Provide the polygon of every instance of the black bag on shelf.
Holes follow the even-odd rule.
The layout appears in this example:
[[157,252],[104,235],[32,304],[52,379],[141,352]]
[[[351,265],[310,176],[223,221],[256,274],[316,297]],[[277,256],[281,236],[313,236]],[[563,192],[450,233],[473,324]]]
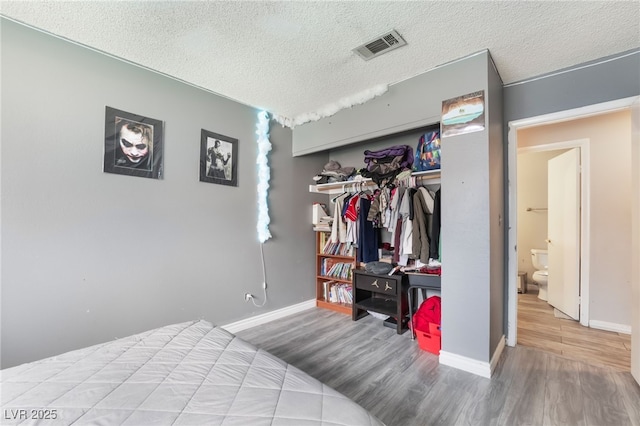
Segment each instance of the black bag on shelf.
[[393,267],[390,263],[386,262],[376,261],[366,263],[365,267],[365,271],[369,273],[380,275],[388,274],[393,268]]

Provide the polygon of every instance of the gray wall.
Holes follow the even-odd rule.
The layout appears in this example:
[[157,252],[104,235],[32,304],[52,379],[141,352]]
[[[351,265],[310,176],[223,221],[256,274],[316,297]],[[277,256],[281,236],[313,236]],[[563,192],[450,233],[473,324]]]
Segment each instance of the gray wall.
[[[2,54],[1,204],[2,258],[2,368],[176,322],[202,318],[221,325],[314,298],[314,236],[310,225],[311,203],[320,196],[307,192],[311,177],[327,161],[327,154],[291,159],[291,131],[274,124],[272,131],[270,213],[274,238],[264,243],[269,299],[261,310],[242,300],[246,290],[262,298],[262,272],[256,228],[256,120],[257,110],[2,19],[1,24]],[[157,180],[102,173],[104,118],[105,105],[165,121],[164,180]],[[238,188],[198,182],[200,132],[202,128],[239,139]]]
[[487,119],[489,136],[489,161],[488,165],[489,181],[490,214],[489,218],[490,240],[490,267],[490,341],[489,356],[491,357],[505,333],[504,320],[506,316],[504,307],[507,299],[507,291],[503,269],[506,263],[504,241],[506,220],[504,216],[505,196],[503,191],[504,183],[504,170],[503,166],[504,146],[502,134],[503,126],[503,100],[502,95],[503,83],[494,64],[492,60],[487,63],[488,85]]
[[504,86],[504,110],[505,136],[507,126],[510,121],[561,111],[633,96],[640,94],[640,50],[634,50],[577,66],[559,73],[554,73],[529,81]]

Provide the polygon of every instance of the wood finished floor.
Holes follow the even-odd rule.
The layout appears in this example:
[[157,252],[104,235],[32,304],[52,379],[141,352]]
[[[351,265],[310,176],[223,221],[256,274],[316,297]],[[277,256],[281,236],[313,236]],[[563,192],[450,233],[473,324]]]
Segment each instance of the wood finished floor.
[[640,425],[640,388],[630,373],[573,360],[548,352],[520,345],[505,349],[492,378],[488,379],[450,367],[439,365],[437,356],[421,350],[408,334],[399,335],[370,316],[355,322],[347,315],[315,308],[237,333],[240,337],[277,356],[346,395],[371,412],[389,426],[432,425]]
[[518,295],[518,323],[517,344],[536,348],[555,353],[568,358],[597,365],[604,365],[622,371],[630,372],[631,352],[631,335],[599,330],[582,326],[579,322],[555,317],[553,307],[537,297],[537,290],[533,288],[533,292]]

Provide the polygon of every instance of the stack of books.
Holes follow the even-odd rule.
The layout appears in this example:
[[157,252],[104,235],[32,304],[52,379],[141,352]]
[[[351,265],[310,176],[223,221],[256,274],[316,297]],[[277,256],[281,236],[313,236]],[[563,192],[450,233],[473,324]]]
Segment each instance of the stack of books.
[[351,263],[335,262],[335,260],[330,258],[326,258],[322,260],[320,271],[320,275],[329,277],[333,277],[345,280],[351,280],[352,274],[353,264]]
[[335,243],[331,242],[330,234],[322,232],[324,233],[319,234],[319,240],[320,254],[329,255],[336,255],[353,257],[354,253],[355,243]]
[[324,300],[333,303],[337,303],[352,304],[353,301],[352,288],[351,284],[343,283],[338,283],[334,281],[328,281],[323,283],[324,287]]
[[323,244],[322,254],[338,255],[343,256],[353,256],[353,244],[349,242],[345,243],[332,243],[330,238],[327,238],[327,241]]
[[332,226],[333,220],[331,217],[327,216],[322,216],[321,218],[320,216],[318,223],[314,225],[313,230],[316,231],[331,232],[332,230]]
[[312,224],[317,227],[317,226],[321,225],[321,227],[325,227],[326,223],[324,222],[329,222],[329,228],[331,220],[326,210],[326,205],[319,203],[313,203],[312,208]]

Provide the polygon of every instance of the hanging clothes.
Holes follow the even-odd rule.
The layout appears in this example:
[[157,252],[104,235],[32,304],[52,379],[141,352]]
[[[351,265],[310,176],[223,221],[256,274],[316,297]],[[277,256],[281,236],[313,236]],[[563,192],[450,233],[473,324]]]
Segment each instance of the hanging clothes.
[[335,204],[334,209],[334,217],[332,226],[331,241],[334,243],[342,243],[347,242],[347,233],[346,224],[343,219],[342,212],[345,198],[350,194],[347,193],[339,195],[332,200]]
[[407,265],[409,257],[412,253],[413,242],[413,219],[412,221],[413,214],[412,210],[413,202],[413,196],[416,192],[416,188],[408,188],[405,192],[401,201],[399,213],[402,219],[400,244],[399,242],[397,249],[398,251],[398,264],[403,266]]
[[398,246],[395,242],[401,231],[401,228],[398,228],[397,224],[401,222],[401,217],[399,214],[400,205],[400,201],[406,189],[405,187],[396,187],[391,192],[391,200],[389,208],[390,212],[389,219],[389,225],[387,229],[391,234],[391,239],[394,243],[394,247]]
[[391,188],[386,187],[381,190],[380,197],[380,227],[388,228],[389,224],[390,214],[389,208],[391,200]]
[[430,242],[429,257],[433,259],[441,260],[440,257],[440,239],[441,217],[441,190],[439,189],[435,192],[434,203],[432,222],[432,233]]
[[414,204],[414,211],[412,249],[412,258],[417,259],[426,264],[429,263],[430,239],[430,227],[432,219],[432,214],[434,202],[432,196],[426,188],[420,187],[413,196]]
[[370,207],[366,217],[367,221],[371,222],[374,227],[380,227],[381,221],[381,207],[382,209],[381,200],[381,196],[382,190],[376,190],[373,197],[371,201]]
[[359,202],[360,194],[355,194],[345,203],[346,209],[345,208],[344,218],[347,225],[347,232],[346,241],[352,243],[357,244],[358,240],[357,227],[358,229]]
[[379,229],[375,228],[372,222],[368,221],[367,219],[371,205],[371,201],[365,196],[361,196],[358,218],[358,240],[357,261],[366,263],[379,260],[378,250],[379,242]]

